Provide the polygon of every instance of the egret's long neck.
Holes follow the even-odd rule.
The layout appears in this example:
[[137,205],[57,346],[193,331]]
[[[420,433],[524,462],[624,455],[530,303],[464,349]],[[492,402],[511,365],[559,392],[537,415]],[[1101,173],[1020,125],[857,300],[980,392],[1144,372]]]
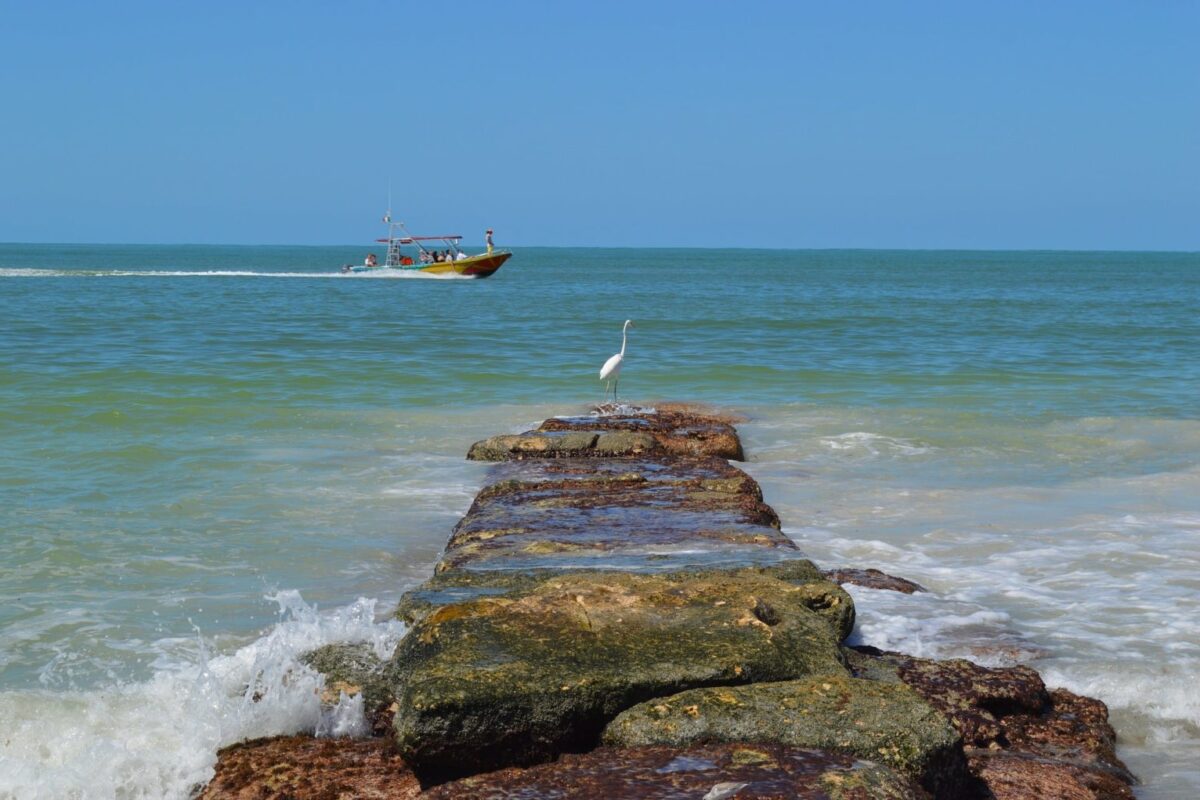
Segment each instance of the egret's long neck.
[[623,329],[623,333],[622,346],[620,354],[623,357],[626,348],[626,344],[627,330],[628,326],[626,325]]

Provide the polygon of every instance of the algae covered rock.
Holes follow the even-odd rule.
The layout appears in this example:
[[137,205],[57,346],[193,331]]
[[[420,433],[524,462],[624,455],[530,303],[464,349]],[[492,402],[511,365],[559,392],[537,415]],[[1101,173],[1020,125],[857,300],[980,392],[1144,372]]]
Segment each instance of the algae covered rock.
[[676,455],[707,455],[736,460],[744,460],[743,448],[733,424],[734,418],[692,405],[665,402],[652,409],[620,409],[613,413],[571,417],[558,417],[547,420],[539,427],[539,431],[634,431],[652,436],[665,453]]
[[338,643],[323,646],[304,655],[300,660],[326,677],[326,689],[333,692],[344,691],[347,695],[363,694],[368,704],[390,699],[383,677],[384,662],[375,653],[371,645],[363,643]]
[[810,608],[811,592],[804,587],[758,573],[690,575],[581,574],[549,579],[519,595],[474,600],[442,606],[419,621],[400,645],[387,670],[398,706],[394,724],[399,751],[423,780],[435,782],[504,766],[529,764],[594,746],[605,724],[623,710],[642,701],[697,687],[783,680],[811,675],[845,676],[837,633],[825,618]]
[[510,768],[437,786],[421,796],[430,800],[683,800],[886,800],[923,800],[929,796],[910,779],[880,764],[837,754],[765,744],[745,745],[707,744],[684,748],[659,747],[603,748],[581,755],[567,755],[553,763],[522,769]]
[[[440,572],[402,596],[396,610],[396,616],[410,626],[441,606],[473,599],[504,596],[516,596],[530,591],[550,578],[587,574],[600,576],[614,574],[608,570],[588,570],[571,573],[545,569],[527,571],[458,569]],[[800,599],[829,623],[840,640],[848,637],[853,629],[855,614],[853,600],[846,592],[823,578],[822,573],[810,560],[797,557],[771,564],[730,569],[703,569],[680,571],[659,571],[655,572],[673,581],[687,578],[757,576],[778,579],[801,587]],[[857,651],[844,648],[843,652],[852,657],[858,657]]]
[[959,735],[945,718],[905,685],[872,682],[843,676],[826,675],[801,680],[693,690],[646,702],[625,711],[612,721],[603,733],[604,744],[616,746],[670,745],[685,746],[700,742],[767,742],[796,747],[817,748],[876,760],[911,776],[937,797],[957,797],[966,780],[966,765]]
[[480,492],[467,514],[459,521],[436,570],[440,573],[460,569],[503,571],[614,569],[646,571],[771,563],[797,555],[797,545],[781,531],[777,514],[763,501],[760,488],[750,476],[719,458],[662,456],[613,459],[556,458],[523,460],[502,465],[492,472],[492,482]]
[[376,655],[371,645],[363,643],[337,643],[323,646],[304,655],[300,660],[325,676],[325,690],[322,696],[322,702],[327,705],[336,704],[342,691],[349,696],[362,695],[364,712],[372,730],[378,733],[385,731],[390,723],[393,700],[390,687],[384,677],[384,661]]
[[546,458],[605,458],[665,453],[656,439],[648,434],[629,431],[617,431],[605,433],[569,431],[536,431],[519,434],[495,436],[473,444],[467,454],[468,460],[485,461],[499,461]]

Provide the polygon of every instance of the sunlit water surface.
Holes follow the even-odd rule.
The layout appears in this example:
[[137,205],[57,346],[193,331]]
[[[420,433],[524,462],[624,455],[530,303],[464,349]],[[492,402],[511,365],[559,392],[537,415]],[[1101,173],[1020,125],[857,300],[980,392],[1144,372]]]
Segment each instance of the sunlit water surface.
[[964,656],[988,665],[1030,663],[1054,684],[1106,700],[1143,798],[1200,797],[1200,337],[1200,255],[1176,254],[518,249],[514,259],[489,281],[340,276],[336,267],[362,256],[357,248],[44,246],[0,245],[0,721],[0,798],[180,798],[209,777],[217,747],[251,736],[299,730],[352,732],[362,719],[353,703],[324,713],[313,698],[319,678],[296,661],[304,651],[329,641],[369,641],[385,655],[404,631],[387,613],[402,592],[427,576],[453,524],[466,510],[486,471],[462,458],[470,442],[600,400],[596,370],[619,347],[621,322],[634,319],[620,390],[627,398],[701,400],[743,412],[748,465],[790,533],[819,564],[875,567],[919,581],[931,592],[909,596],[851,588],[859,607],[858,641],[932,657]]

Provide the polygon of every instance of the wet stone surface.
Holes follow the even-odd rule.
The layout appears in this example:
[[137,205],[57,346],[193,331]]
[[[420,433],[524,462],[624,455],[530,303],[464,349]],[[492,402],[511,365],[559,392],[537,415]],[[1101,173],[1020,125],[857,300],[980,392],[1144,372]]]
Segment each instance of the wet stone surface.
[[323,646],[304,655],[300,660],[325,676],[325,688],[321,699],[323,705],[334,706],[343,692],[348,696],[362,695],[363,699],[363,710],[371,731],[376,735],[385,735],[390,729],[393,715],[391,690],[384,680],[383,669],[384,664],[368,643],[338,643]]
[[842,755],[764,744],[742,745],[705,744],[687,748],[655,747],[601,748],[585,755],[568,755],[553,763],[525,769],[507,769],[456,781],[433,788],[421,797],[431,800],[745,800],[918,800],[929,796],[907,778],[879,764]]
[[903,683],[890,684],[841,676],[826,675],[801,680],[693,690],[643,703],[620,714],[605,730],[603,743],[616,746],[661,745],[685,746],[705,742],[766,742],[795,747],[811,747],[875,760],[914,778],[937,798],[961,798],[969,781],[959,735],[946,718]]
[[903,578],[889,575],[877,569],[839,568],[825,572],[827,579],[840,584],[851,584],[873,589],[895,591],[907,594],[927,591],[923,586]]
[[656,440],[665,453],[676,455],[711,455],[734,460],[744,460],[743,448],[733,423],[735,418],[694,406],[670,403],[657,405],[653,413],[638,413],[632,409],[596,416],[559,417],[546,420],[537,430],[544,432],[557,432],[626,431],[649,434]]
[[388,740],[317,739],[307,736],[283,736],[253,740],[219,750],[215,776],[199,796],[198,800],[337,800],[341,798],[368,800],[410,800],[418,796],[421,787]]
[[712,456],[626,459],[600,462],[582,459],[528,461],[501,465],[455,529],[437,569],[438,573],[456,569],[532,571],[542,569],[573,570],[596,568],[659,572],[688,567],[735,566],[773,562],[798,555],[796,544],[779,530],[778,515],[762,501],[761,490],[752,478],[723,460]]
[[401,754],[424,781],[433,783],[490,769],[534,763],[596,746],[605,724],[623,710],[642,701],[697,687],[783,680],[819,674],[846,675],[838,644],[852,623],[852,604],[841,588],[827,582],[794,584],[751,571],[683,576],[584,573],[545,580],[527,592],[442,606],[421,619],[402,642],[388,668],[398,706],[394,726]]

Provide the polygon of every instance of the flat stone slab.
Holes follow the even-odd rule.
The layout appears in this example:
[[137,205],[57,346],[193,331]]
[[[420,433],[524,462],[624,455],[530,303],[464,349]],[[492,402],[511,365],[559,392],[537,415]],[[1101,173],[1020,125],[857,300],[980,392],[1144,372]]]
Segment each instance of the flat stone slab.
[[388,740],[317,739],[309,736],[282,736],[244,742],[221,749],[214,776],[197,800],[328,800],[340,798],[355,798],[359,800],[413,800],[420,793],[420,785]]
[[619,714],[603,733],[604,744],[615,746],[663,745],[682,746],[708,742],[763,742],[833,751],[875,760],[912,777],[937,798],[960,798],[968,779],[959,734],[943,716],[907,686],[829,675],[791,681],[693,690],[639,704]]
[[734,418],[694,406],[669,403],[658,405],[651,413],[630,409],[619,409],[608,414],[568,417],[556,417],[545,421],[538,430],[543,432],[552,431],[629,431],[651,434],[666,453],[677,455],[710,455],[740,461],[745,459],[740,439],[732,423]]
[[699,411],[693,407],[677,404],[666,404],[654,409],[635,409],[623,407],[611,413],[555,418],[544,421],[538,429],[520,434],[497,436],[475,443],[466,455],[469,460],[492,461],[557,458],[609,458],[672,455],[707,455],[736,460],[744,460],[742,445],[729,417]]
[[[435,609],[448,604],[483,598],[527,594],[548,579],[588,575],[597,576],[613,574],[611,570],[597,569],[577,572],[565,572],[554,570],[518,571],[492,571],[454,570],[437,574],[418,587],[402,595],[395,615],[411,627]],[[751,574],[767,577],[795,584],[812,594],[808,607],[825,615],[841,639],[848,637],[854,627],[854,605],[846,593],[826,594],[833,584],[824,579],[822,571],[807,559],[794,558],[767,565],[759,565],[737,568],[689,569],[672,572],[655,573],[673,580],[685,578],[728,578]]]
[[909,779],[877,763],[831,753],[769,745],[736,745],[708,744],[689,748],[645,747],[622,749],[604,748],[582,755],[566,755],[556,762],[523,769],[509,769],[467,778],[433,788],[421,797],[432,800],[749,800],[920,800],[929,796]]
[[509,463],[499,466],[453,533],[436,572],[458,569],[520,571],[602,569],[648,572],[775,562],[800,555],[796,544],[780,531],[778,516],[762,499],[761,490],[752,478],[722,459],[712,456],[600,460],[570,458]]
[[525,592],[444,605],[420,619],[401,643],[387,669],[397,704],[394,726],[400,753],[424,782],[438,782],[491,769],[534,763],[595,746],[605,725],[620,712],[640,702],[697,687],[847,674],[838,645],[852,617],[852,602],[841,588],[827,582],[794,584],[749,570],[699,575],[576,574],[545,580]]

